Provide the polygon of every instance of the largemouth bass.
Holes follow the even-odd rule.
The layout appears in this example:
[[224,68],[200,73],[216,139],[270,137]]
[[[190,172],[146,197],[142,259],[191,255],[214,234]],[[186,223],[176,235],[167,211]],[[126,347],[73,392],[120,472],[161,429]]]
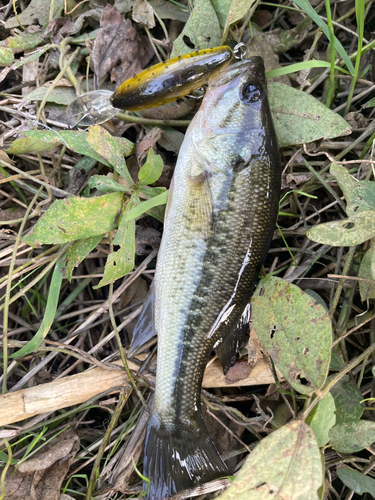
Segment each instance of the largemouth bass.
[[144,451],[144,474],[151,481],[147,499],[159,500],[171,496],[179,491],[228,474],[228,470],[210,439],[201,414],[200,396],[203,375],[209,354],[215,349],[226,370],[233,364],[239,341],[249,320],[249,303],[259,271],[269,248],[277,217],[281,178],[281,169],[278,148],[267,98],[263,60],[259,57],[252,57],[226,68],[211,79],[200,109],[190,124],[180,151],[169,196],[162,241],[152,290],[136,327],[131,353],[154,334],[158,335],[157,371],[154,406],[147,427]]

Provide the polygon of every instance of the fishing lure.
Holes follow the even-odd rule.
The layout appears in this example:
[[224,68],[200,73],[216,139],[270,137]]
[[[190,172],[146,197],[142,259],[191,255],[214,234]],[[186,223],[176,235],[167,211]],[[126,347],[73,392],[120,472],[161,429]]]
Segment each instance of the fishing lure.
[[106,90],[91,91],[76,98],[67,108],[67,114],[72,125],[88,126],[102,123],[115,116],[120,108],[129,111],[139,111],[147,108],[156,107],[176,100],[189,94],[203,85],[213,76],[231,62],[233,58],[242,59],[244,52],[244,44],[235,45],[233,50],[227,46],[222,46],[210,49],[205,49],[179,56],[153,66],[142,71],[133,77],[123,82],[114,93]]
[[136,111],[166,104],[174,101],[188,94],[206,83],[210,77],[219,71],[233,59],[234,53],[228,45],[214,48],[201,50],[184,55],[176,57],[148,68],[122,83],[110,99],[113,106],[131,111]]

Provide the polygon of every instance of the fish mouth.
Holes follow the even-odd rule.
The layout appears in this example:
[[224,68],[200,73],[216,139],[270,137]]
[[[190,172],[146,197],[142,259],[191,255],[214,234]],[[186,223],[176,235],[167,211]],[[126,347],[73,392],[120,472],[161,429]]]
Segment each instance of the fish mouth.
[[224,68],[215,75],[211,77],[208,83],[210,88],[214,88],[228,84],[235,84],[240,76],[248,77],[249,80],[256,80],[260,82],[265,86],[266,83],[265,78],[265,71],[263,59],[259,56],[252,56],[247,59],[235,62]]

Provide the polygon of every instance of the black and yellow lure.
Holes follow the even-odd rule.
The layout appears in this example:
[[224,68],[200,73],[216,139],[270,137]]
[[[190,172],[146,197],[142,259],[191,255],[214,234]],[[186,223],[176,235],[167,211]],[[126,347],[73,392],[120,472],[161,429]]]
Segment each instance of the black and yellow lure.
[[122,83],[110,98],[113,107],[134,111],[160,106],[176,100],[190,93],[205,84],[207,80],[231,61],[235,54],[229,46],[222,46],[214,48],[201,50],[184,55],[176,57],[148,68]]
[[174,101],[189,94],[203,85],[216,73],[231,62],[234,57],[239,58],[243,57],[242,51],[244,44],[238,44],[233,50],[227,46],[222,46],[214,48],[201,50],[173,58],[153,66],[142,71],[133,77],[123,82],[114,93],[104,90],[91,91],[78,97],[68,106],[67,111],[72,126],[78,125],[85,126],[102,123],[115,116],[119,109],[130,111],[138,111],[148,108],[160,106]]

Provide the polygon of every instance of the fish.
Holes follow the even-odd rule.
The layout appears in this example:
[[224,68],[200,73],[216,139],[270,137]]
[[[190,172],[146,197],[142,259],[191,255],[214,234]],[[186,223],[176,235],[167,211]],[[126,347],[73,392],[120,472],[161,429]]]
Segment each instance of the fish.
[[204,49],[176,57],[147,68],[121,84],[110,98],[112,106],[129,111],[137,111],[158,106],[175,101],[204,85],[210,77],[214,75],[232,61],[235,51],[228,46],[220,46],[209,49]]
[[203,375],[209,356],[215,350],[225,370],[234,364],[239,343],[247,333],[250,310],[250,300],[262,265],[269,249],[277,217],[281,185],[281,161],[267,96],[265,73],[262,57],[255,56],[232,64],[211,77],[201,106],[188,127],[178,158],[167,204],[163,234],[153,283],[135,329],[128,356],[134,355],[154,334],[158,336],[157,368],[153,408],[147,425],[144,449],[143,473],[150,481],[144,485],[147,500],[158,500],[170,497],[178,492],[227,475],[229,471],[210,438],[201,413],[200,397]]

